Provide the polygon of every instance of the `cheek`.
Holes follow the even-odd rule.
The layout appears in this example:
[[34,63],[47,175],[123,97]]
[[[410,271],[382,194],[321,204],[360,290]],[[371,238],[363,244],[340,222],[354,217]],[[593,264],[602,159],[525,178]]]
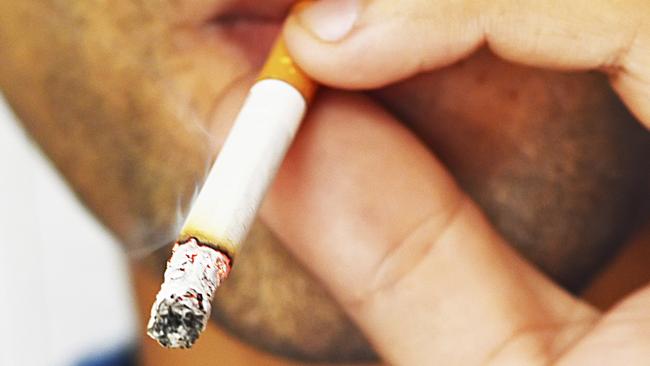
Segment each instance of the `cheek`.
[[462,186],[481,206],[504,236],[527,257],[564,285],[574,290],[583,286],[631,229],[647,174],[640,173],[643,162],[640,158],[650,152],[650,143],[647,137],[609,89],[604,78],[594,74],[566,74],[512,65],[497,59],[484,49],[465,61],[442,70],[422,75],[374,93],[377,98],[416,132],[444,162]]

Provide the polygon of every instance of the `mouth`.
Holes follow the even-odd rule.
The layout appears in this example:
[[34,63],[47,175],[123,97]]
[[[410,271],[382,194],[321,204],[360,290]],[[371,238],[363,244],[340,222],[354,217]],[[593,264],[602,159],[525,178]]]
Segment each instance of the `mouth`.
[[261,67],[275,39],[278,35],[281,29],[281,21],[243,16],[218,18],[206,25],[206,31],[223,42],[231,45],[239,51],[244,59],[248,61],[251,67],[256,70]]
[[294,1],[286,0],[267,0],[263,1],[241,0],[183,0],[177,3],[173,19],[167,21],[168,32],[164,33],[161,62],[166,63],[164,76],[175,89],[173,102],[190,111],[189,114],[199,117],[200,128],[212,137],[211,143],[215,149],[219,146],[229,129],[239,107],[245,98],[247,86],[251,83],[263,65],[272,46],[281,31],[283,22]]
[[256,70],[261,67],[274,41],[280,32],[285,19],[293,2],[284,0],[263,2],[247,0],[241,0],[214,11],[211,16],[202,21],[202,31],[207,33],[209,37],[231,45],[237,49],[250,64],[251,68]]

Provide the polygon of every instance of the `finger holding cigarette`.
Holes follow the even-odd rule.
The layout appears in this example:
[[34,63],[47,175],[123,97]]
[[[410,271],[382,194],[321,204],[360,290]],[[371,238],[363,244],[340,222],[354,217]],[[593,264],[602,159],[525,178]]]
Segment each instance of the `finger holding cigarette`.
[[165,347],[176,348],[190,348],[206,326],[211,310],[211,300],[217,287],[225,280],[254,219],[266,192],[293,140],[317,87],[294,63],[281,36],[274,46],[256,82],[252,87],[218,156],[186,219],[167,265],[164,281],[152,307],[147,333]]

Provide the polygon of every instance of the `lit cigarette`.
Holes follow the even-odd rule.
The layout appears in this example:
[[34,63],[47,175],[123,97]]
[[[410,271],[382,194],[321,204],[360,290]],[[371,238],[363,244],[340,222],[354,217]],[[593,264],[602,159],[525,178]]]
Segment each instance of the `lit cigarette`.
[[211,311],[211,301],[216,289],[228,275],[232,262],[247,234],[265,194],[277,171],[295,135],[317,87],[292,61],[281,37],[276,43],[259,77],[253,86],[206,180],[195,201],[183,226],[166,269],[163,283],[152,308],[147,333],[165,347],[176,348],[187,348],[191,347],[205,327]]

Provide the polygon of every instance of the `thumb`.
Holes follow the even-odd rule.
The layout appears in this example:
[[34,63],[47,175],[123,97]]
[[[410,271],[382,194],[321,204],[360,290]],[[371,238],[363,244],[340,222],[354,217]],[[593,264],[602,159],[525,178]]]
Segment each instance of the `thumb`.
[[566,70],[597,69],[607,72],[614,88],[631,110],[646,126],[650,126],[650,26],[647,16],[650,12],[650,1],[578,0],[574,1],[498,0],[403,0],[320,0],[301,8],[288,19],[284,32],[288,48],[300,66],[308,73],[323,83],[336,88],[360,89],[380,87],[421,72],[450,64],[467,55],[485,42],[495,54],[511,61],[541,67]]
[[[449,26],[449,18],[455,18],[460,25],[472,17],[466,6],[441,6],[441,2],[422,0],[397,1],[389,0],[321,0],[299,8],[287,21],[284,35],[293,56],[307,72],[325,84],[336,87],[353,89],[378,87],[442,63],[451,62],[467,53],[482,40],[478,28],[472,33],[467,30]],[[435,46],[446,40],[453,40],[454,48],[446,47],[444,55]]]

